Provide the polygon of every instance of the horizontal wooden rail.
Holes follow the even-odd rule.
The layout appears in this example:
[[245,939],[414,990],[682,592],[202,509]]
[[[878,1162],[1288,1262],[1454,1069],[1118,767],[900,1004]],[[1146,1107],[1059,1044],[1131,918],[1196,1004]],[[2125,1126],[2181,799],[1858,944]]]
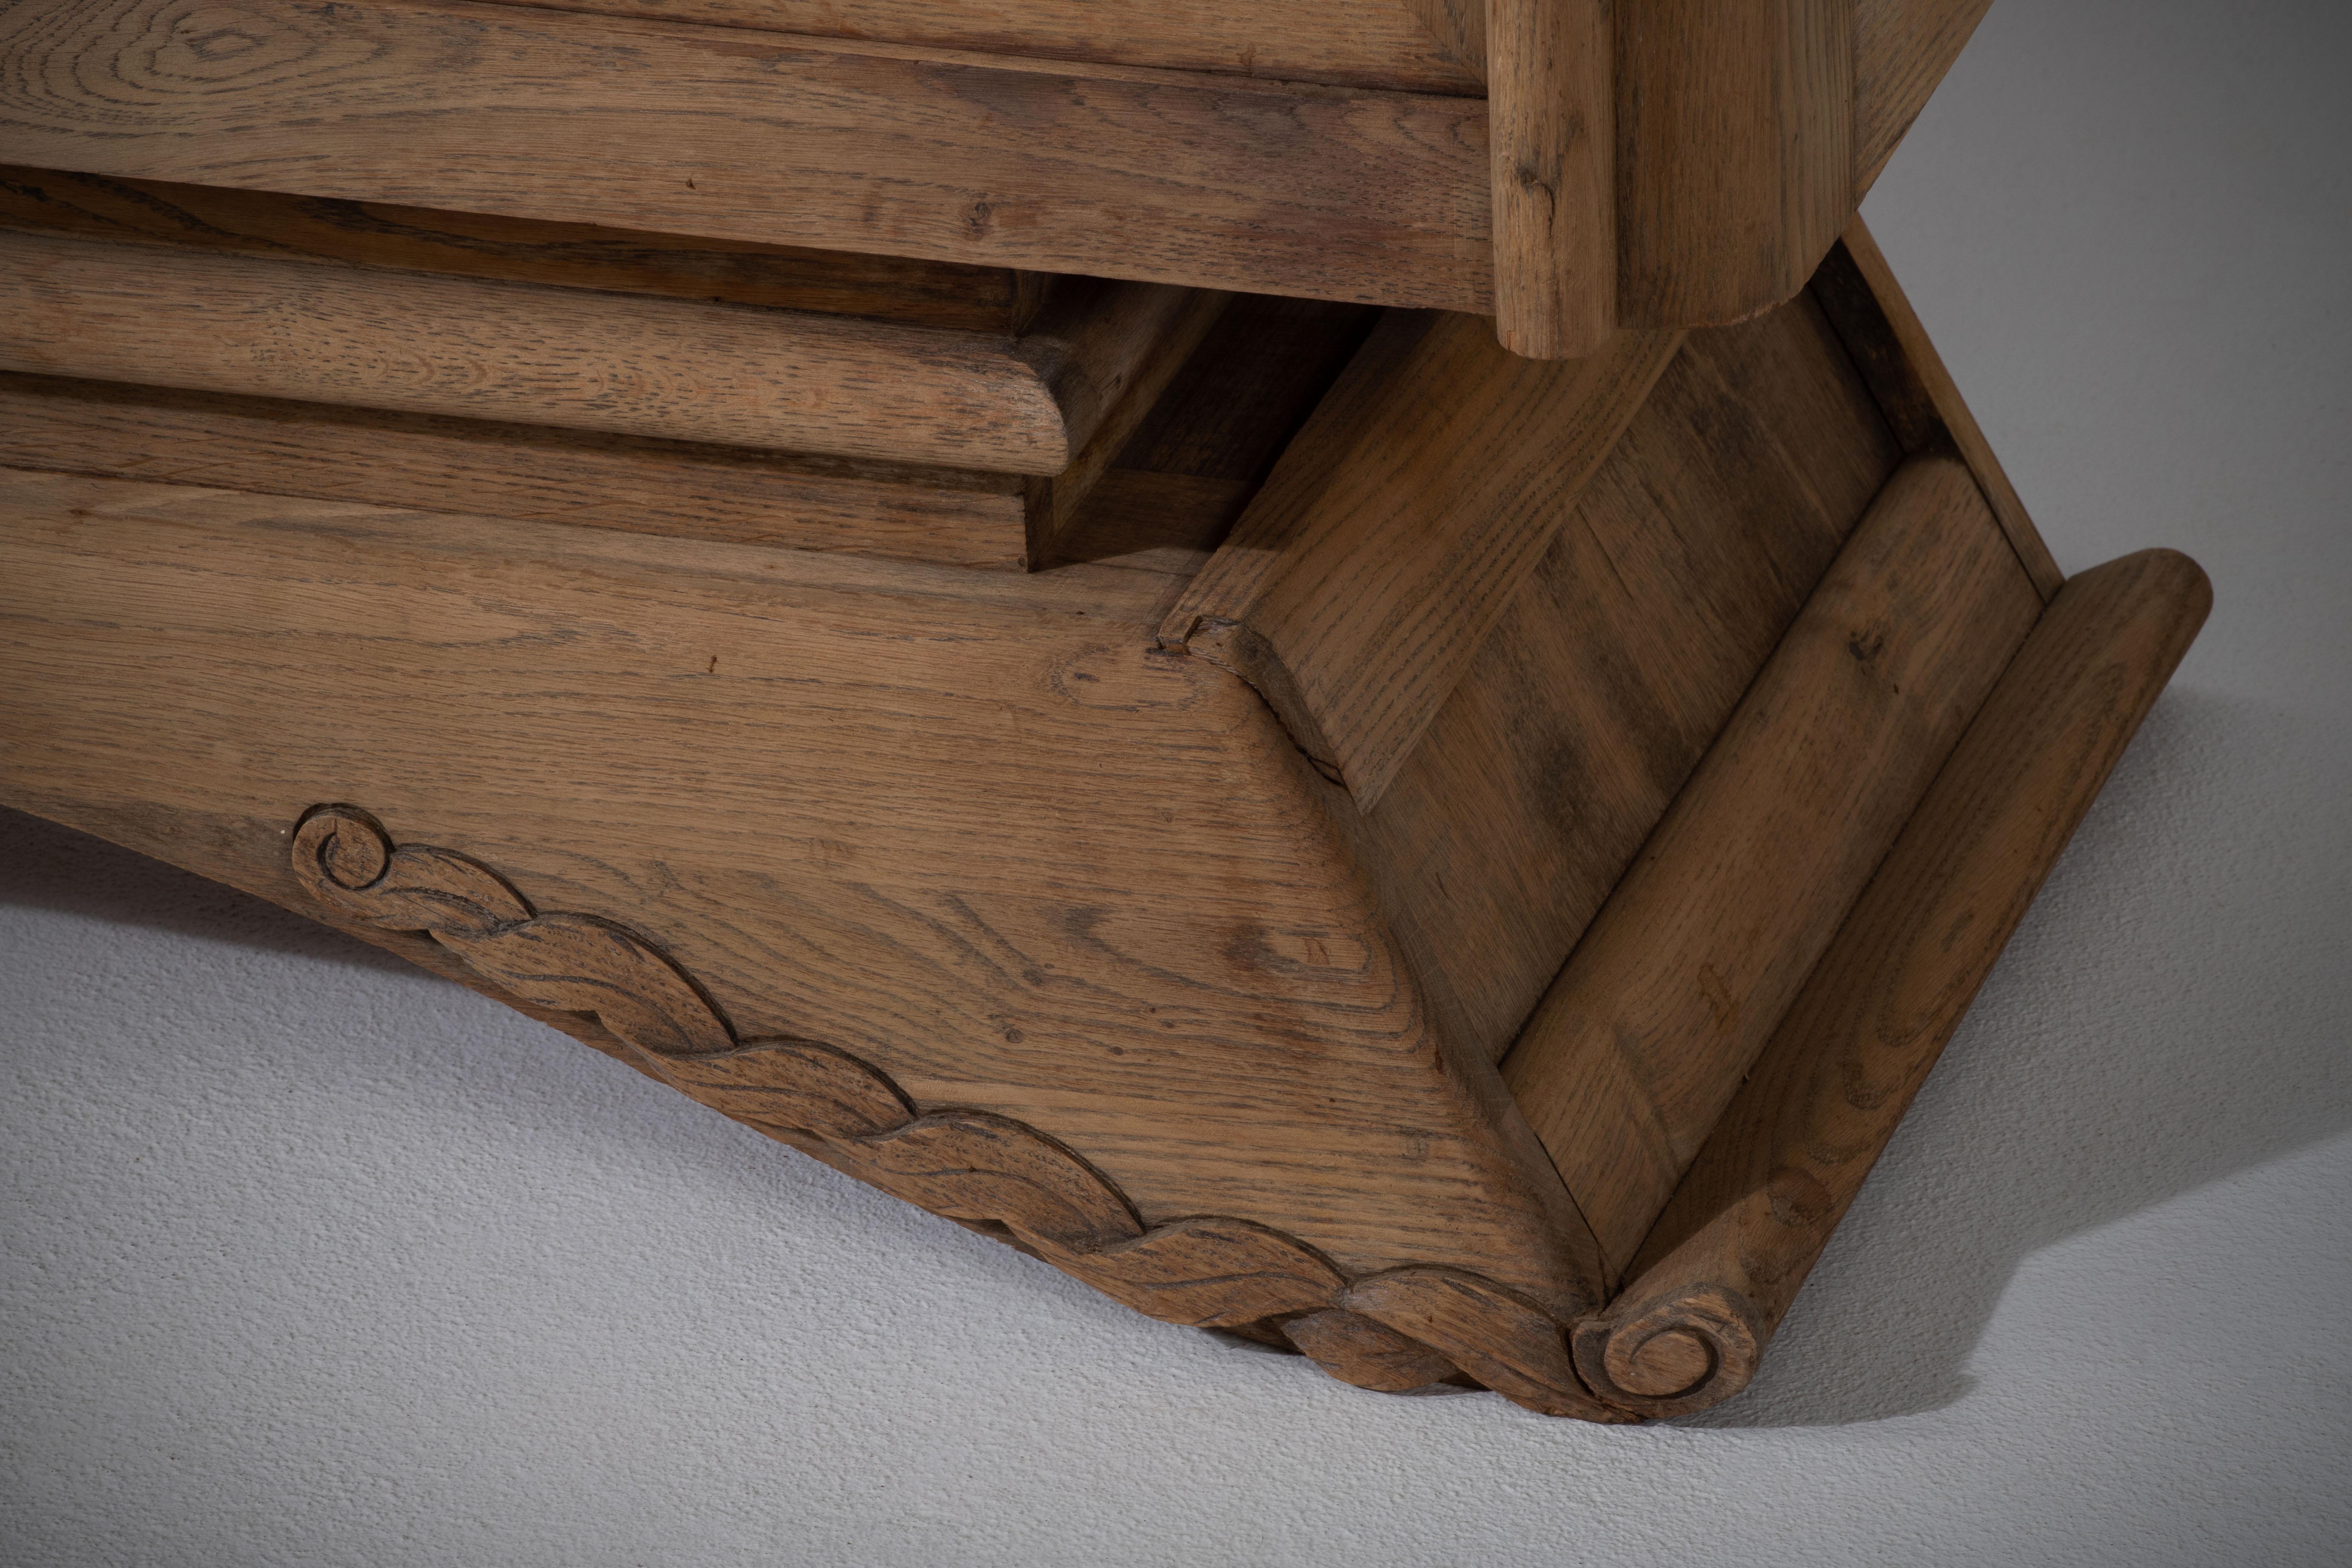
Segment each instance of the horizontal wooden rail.
[[0,165],[0,227],[288,259],[355,263],[464,276],[875,318],[910,325],[1017,334],[1029,327],[1053,279],[1010,268],[803,248],[224,187]]
[[1023,563],[1030,481],[1024,477],[787,455],[625,436],[80,380],[0,374],[0,465],[462,513],[484,513],[632,531],[1016,570]]
[[739,26],[849,40],[884,40],[913,46],[1412,91],[1475,94],[1477,78],[1423,29],[1400,0],[1286,0],[1239,6],[1223,0],[509,0],[550,9]]
[[1607,1311],[1580,1324],[1574,1338],[1579,1369],[1594,1391],[1624,1409],[1664,1417],[1714,1405],[1746,1386],[1779,1323],[2046,877],[2207,616],[2211,589],[2194,562],[2169,551],[2145,551],[2072,579],[2035,626],[1814,969],[1634,1260],[1633,1280]]
[[1070,464],[1195,300],[1193,291],[1160,285],[1097,285],[1066,290],[1034,331],[1021,339],[672,300],[0,232],[0,369],[683,439],[1036,475],[1056,474]]
[[1820,954],[2042,607],[1964,468],[1951,459],[1916,459],[1897,470],[1557,977],[1504,1064],[1506,1079],[1592,1225],[1615,1270],[1628,1263]]
[[57,0],[0,13],[0,157],[19,164],[845,250],[1330,299],[1485,311],[1489,307],[1488,156],[1483,100],[985,56],[453,0],[241,0],[227,31],[213,14],[164,0]]

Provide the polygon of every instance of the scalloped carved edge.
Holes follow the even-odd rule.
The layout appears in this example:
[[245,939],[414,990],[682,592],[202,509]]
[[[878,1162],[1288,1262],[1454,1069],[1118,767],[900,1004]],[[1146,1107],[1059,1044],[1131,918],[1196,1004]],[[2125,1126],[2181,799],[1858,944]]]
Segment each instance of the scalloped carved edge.
[[1076,1153],[1036,1129],[999,1115],[958,1108],[918,1108],[882,1070],[829,1045],[796,1038],[740,1040],[701,987],[656,945],[624,926],[586,914],[539,910],[489,868],[447,849],[394,843],[376,818],[353,805],[320,805],[304,813],[293,829],[292,870],[305,890],[346,921],[390,931],[425,933],[513,997],[545,1008],[593,1016],[658,1076],[699,1102],[789,1142],[810,1143],[835,1166],[927,1211],[990,1229],[1129,1308],[1166,1322],[1240,1331],[1262,1341],[1289,1343],[1336,1379],[1386,1393],[1469,1380],[1540,1413],[1619,1425],[1642,1418],[1598,1401],[1580,1381],[1563,1325],[1534,1303],[1480,1275],[1444,1267],[1415,1266],[1350,1278],[1311,1245],[1252,1221],[1203,1215],[1147,1225],[1118,1187]]

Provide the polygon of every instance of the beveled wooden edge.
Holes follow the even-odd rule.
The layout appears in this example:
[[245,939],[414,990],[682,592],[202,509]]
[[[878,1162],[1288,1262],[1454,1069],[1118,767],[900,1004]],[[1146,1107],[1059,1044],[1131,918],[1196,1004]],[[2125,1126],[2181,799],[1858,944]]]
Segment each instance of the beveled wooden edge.
[[1856,216],[1812,278],[1811,291],[1839,334],[1906,453],[1950,449],[1966,463],[2043,600],[2053,599],[2065,579],[1863,219]]
[[1455,314],[1389,313],[1289,447],[1244,517],[1159,628],[1160,640],[1240,675],[1264,696],[1304,753],[1367,812],[1374,806],[1557,533],[1577,494],[1607,455],[1680,347],[1681,333],[1619,333],[1586,360],[1538,363],[1498,347],[1483,321]]
[[1470,1271],[1420,1264],[1349,1278],[1314,1247],[1257,1223],[1205,1215],[1146,1224],[1119,1189],[1085,1160],[1037,1129],[999,1115],[950,1107],[919,1109],[879,1069],[830,1046],[803,1038],[740,1039],[706,991],[656,946],[625,926],[586,914],[538,910],[496,871],[451,850],[394,843],[373,816],[352,805],[324,805],[304,813],[292,834],[292,871],[306,891],[344,921],[385,932],[425,934],[499,994],[535,1012],[591,1015],[640,1068],[704,1104],[908,1202],[1008,1241],[1141,1313],[1175,1324],[1245,1329],[1265,1339],[1304,1321],[1293,1342],[1331,1376],[1387,1392],[1465,1375],[1534,1411],[1612,1424],[1636,1419],[1596,1402],[1577,1380],[1561,1322],[1520,1295]]
[[1672,1416],[1714,1405],[1745,1388],[1796,1294],[2068,841],[2207,616],[2212,595],[2204,573],[2185,555],[2156,549],[2117,560],[2071,580],[2044,613],[1853,908],[1643,1246],[1628,1285],[1609,1308],[1575,1326],[1575,1357],[1587,1384],[1610,1404],[1650,1416]]
[[793,310],[152,246],[0,228],[0,369],[574,428],[659,438],[1043,476],[1065,471],[1195,305],[1195,291],[1167,285],[1073,279],[1022,338]]

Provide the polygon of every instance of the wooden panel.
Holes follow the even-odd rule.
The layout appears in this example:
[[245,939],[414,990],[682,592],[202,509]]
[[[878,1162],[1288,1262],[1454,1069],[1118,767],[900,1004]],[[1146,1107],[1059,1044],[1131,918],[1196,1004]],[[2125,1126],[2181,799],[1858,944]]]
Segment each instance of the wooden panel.
[[1480,1054],[1499,1058],[1895,467],[1898,449],[1820,311],[1804,299],[1750,323],[1694,333],[1580,498],[1560,531],[1361,829],[1360,853],[1382,890],[1391,920],[1450,1027]]
[[1906,452],[1950,451],[1967,464],[2044,601],[2053,598],[2064,578],[1864,222],[1857,216],[1812,280],[1811,292],[1832,321],[1878,398]]
[[1793,297],[1837,237],[1853,208],[1853,0],[1644,0],[1619,9],[1617,95],[1621,321],[1637,326],[1735,321]]
[[1591,359],[1559,365],[1522,360],[1497,347],[1486,322],[1469,317],[1395,315],[1386,320],[1294,444],[1242,523],[1161,627],[1161,640],[1239,673],[1265,695],[1303,751],[1368,810],[1375,804],[1558,530],[1566,507],[1640,406],[1679,341],[1674,334],[1622,334]]
[[979,51],[1425,92],[1477,94],[1479,79],[1421,30],[1396,0],[1274,0],[1238,8],[1224,0],[557,0],[551,9],[768,29],[780,32]]
[[2150,551],[2109,563],[2071,581],[2035,627],[1856,904],[1640,1250],[1633,1283],[1608,1312],[1578,1332],[1578,1360],[1591,1385],[1626,1408],[1663,1416],[1708,1405],[1737,1393],[2084,815],[2205,619],[2211,589],[2195,563],[2172,552]]
[[1866,194],[1991,5],[1991,0],[1856,0],[1854,23],[1856,118],[1854,129],[1855,200]]
[[1471,310],[1488,309],[1488,164],[1483,101],[961,55],[446,0],[352,0],[322,9],[290,0],[235,0],[233,12],[193,12],[170,0],[66,0],[16,7],[0,26],[0,52],[11,61],[0,99],[0,153],[16,163],[970,263]]
[[356,268],[331,268],[0,231],[0,368],[720,443],[1044,475],[1064,469],[1192,301],[1189,291],[1159,285],[1072,283],[1030,334],[1018,340],[791,312]]
[[119,481],[8,475],[0,537],[0,725],[6,799],[305,908],[288,863],[288,831],[310,804],[363,800],[402,842],[458,847],[550,910],[605,916],[658,938],[743,1040],[820,1040],[881,1069],[915,1102],[1003,1115],[1045,1131],[1120,1188],[1147,1225],[1206,1214],[1266,1225],[1312,1243],[1350,1275],[1423,1262],[1473,1269],[1557,1314],[1592,1307],[1591,1243],[1539,1151],[1516,1153],[1492,1068],[1448,1057],[1318,799],[1324,789],[1248,689],[1212,668],[1148,648],[1173,582],[1154,572],[1085,564],[1028,576]]
[[1008,570],[1022,565],[1027,503],[1020,477],[810,458],[626,437],[67,379],[0,374],[0,464],[462,513],[488,511],[544,521],[811,550],[839,551]]
[[0,227],[223,251],[273,258],[343,261],[466,276],[867,317],[946,329],[1018,333],[1033,320],[1050,279],[1009,268],[849,254],[317,197],[0,166]]
[[1548,360],[1592,354],[1613,330],[1617,318],[1616,151],[1612,99],[1613,29],[1607,0],[1491,0],[1486,27],[1493,197],[1496,328],[1500,342],[1514,353]]
[[1895,474],[1569,960],[1503,1065],[1506,1079],[1598,1235],[1613,1270],[1626,1265],[1823,949],[2042,608],[1965,468],[1950,459],[1916,459]]

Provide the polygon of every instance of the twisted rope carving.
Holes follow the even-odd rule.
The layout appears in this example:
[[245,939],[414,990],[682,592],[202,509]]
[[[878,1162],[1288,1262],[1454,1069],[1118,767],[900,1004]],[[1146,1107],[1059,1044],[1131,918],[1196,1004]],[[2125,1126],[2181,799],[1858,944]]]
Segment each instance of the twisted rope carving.
[[664,1079],[704,1104],[761,1130],[816,1142],[831,1163],[896,1196],[949,1218],[999,1226],[1029,1251],[1136,1310],[1174,1324],[1277,1331],[1332,1375],[1367,1388],[1404,1392],[1465,1375],[1532,1410],[1604,1422],[1637,1419],[1596,1401],[1579,1382],[1561,1324],[1535,1304],[1477,1274],[1422,1265],[1350,1279],[1312,1246],[1237,1217],[1193,1216],[1147,1226],[1117,1187],[1074,1152],[1038,1131],[1002,1116],[969,1110],[919,1110],[883,1072],[835,1047],[800,1039],[738,1039],[699,986],[659,950],[625,927],[579,913],[540,912],[494,871],[447,849],[394,844],[372,816],[348,805],[320,805],[304,814],[293,833],[293,872],[308,891],[348,921],[386,931],[425,933],[516,998],[553,1010],[592,1015]]

